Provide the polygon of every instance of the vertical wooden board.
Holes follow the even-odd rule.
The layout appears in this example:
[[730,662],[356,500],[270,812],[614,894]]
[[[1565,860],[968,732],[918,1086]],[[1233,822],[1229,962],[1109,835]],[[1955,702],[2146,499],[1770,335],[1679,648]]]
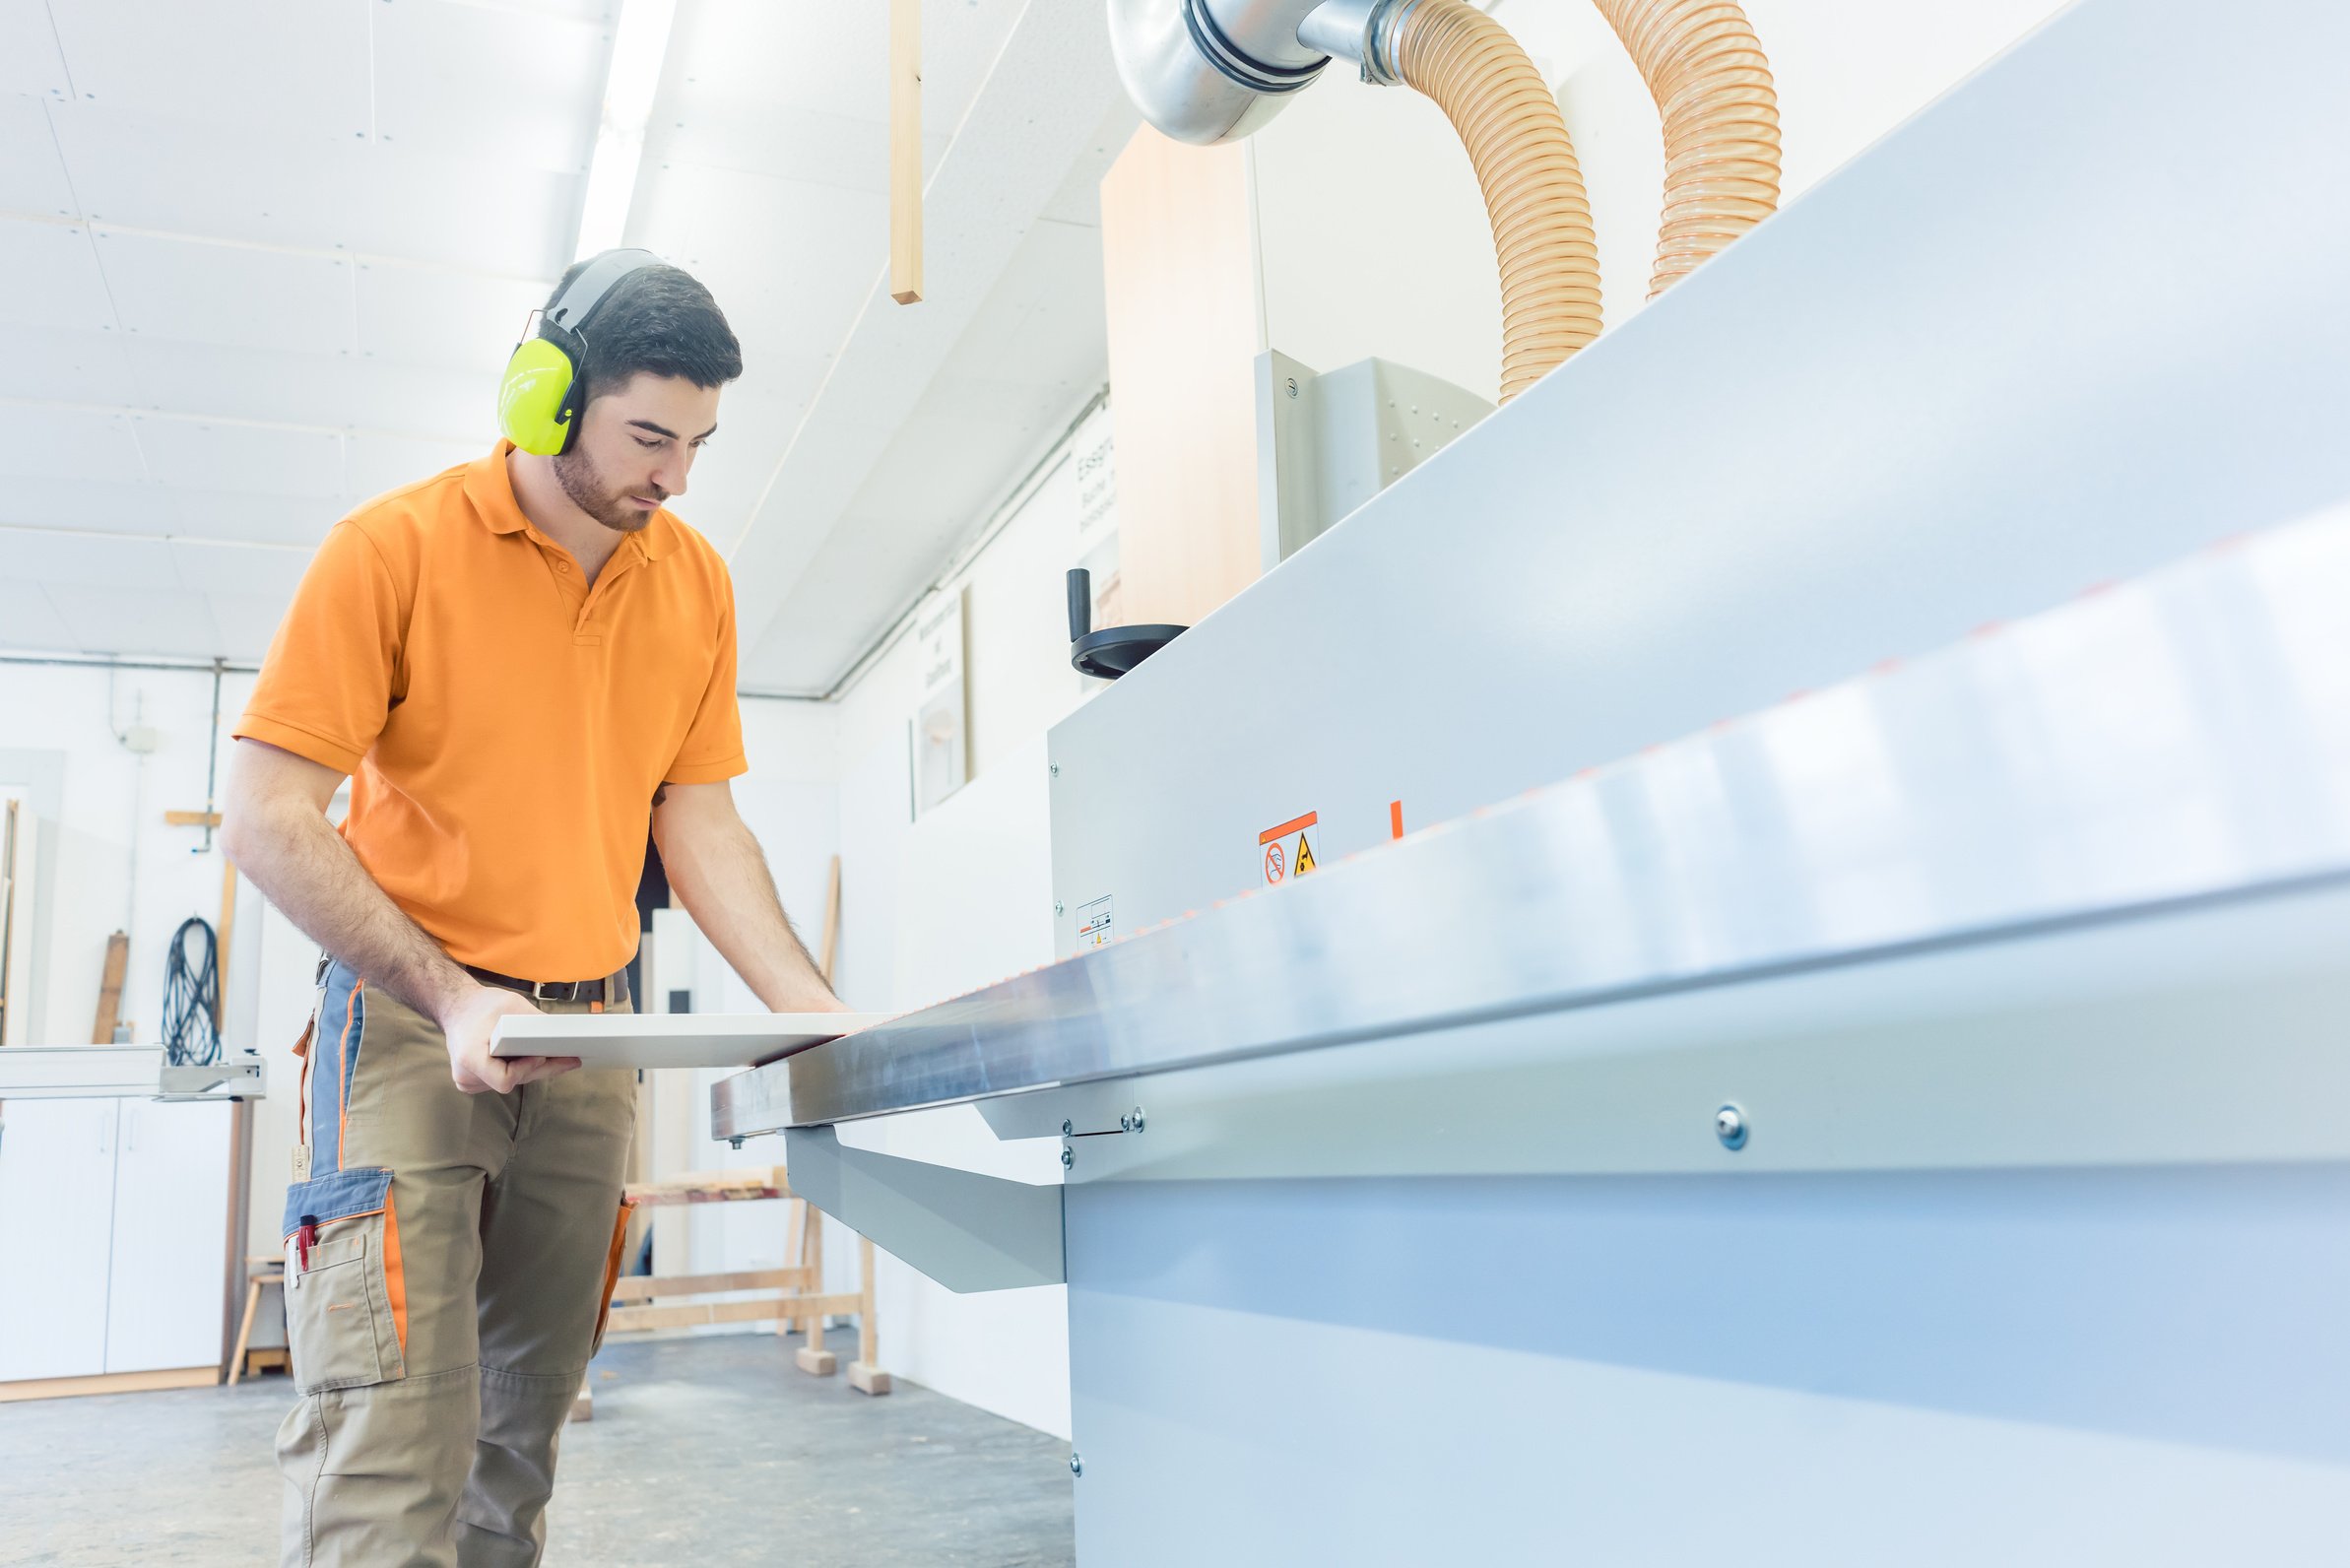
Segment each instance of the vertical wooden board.
[[1101,181],[1102,229],[1111,389],[1118,425],[1117,475],[1122,589],[1130,621],[1193,624],[1254,580],[1260,569],[1253,361],[1260,349],[1256,263],[1244,148],[1238,144],[1202,148],[1179,144],[1144,125]]
[[117,932],[109,936],[103,963],[100,992],[95,1016],[92,1044],[110,1044],[119,1018],[120,1002],[127,968],[129,937],[125,933]]
[[891,295],[900,304],[919,302],[923,296],[921,72],[920,55],[920,0],[891,0],[889,84]]

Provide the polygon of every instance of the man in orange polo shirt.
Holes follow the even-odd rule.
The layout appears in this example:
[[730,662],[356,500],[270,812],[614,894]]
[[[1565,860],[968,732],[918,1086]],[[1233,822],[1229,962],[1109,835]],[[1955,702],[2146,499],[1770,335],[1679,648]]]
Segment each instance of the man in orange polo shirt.
[[[511,445],[365,504],[328,534],[286,615],[236,735],[223,833],[239,869],[326,951],[305,1059],[302,1135],[286,1210],[289,1331],[300,1402],[280,1432],[288,1563],[527,1564],[539,1561],[558,1435],[597,1340],[620,1245],[620,1188],[633,1117],[633,1075],[555,1059],[494,1059],[490,1034],[505,1014],[620,1009],[639,928],[634,900],[649,824],[674,889],[697,924],[765,1004],[779,1012],[839,1009],[784,916],[758,845],[734,809],[728,780],[743,772],[732,585],[716,550],[660,505],[684,490],[696,451],[715,429],[720,389],[743,369],[738,343],[709,294],[682,270],[611,255],[567,273],[541,327],[578,370],[557,452],[540,457]],[[596,265],[594,301],[564,327],[565,290]],[[347,774],[351,804],[339,833],[324,814]]]

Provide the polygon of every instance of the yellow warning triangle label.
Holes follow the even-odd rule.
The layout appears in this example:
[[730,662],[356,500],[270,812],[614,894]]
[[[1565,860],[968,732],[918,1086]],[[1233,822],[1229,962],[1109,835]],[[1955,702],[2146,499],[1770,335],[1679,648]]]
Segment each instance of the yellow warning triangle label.
[[1314,869],[1316,865],[1310,844],[1305,834],[1301,832],[1293,858],[1290,874],[1294,876],[1304,875]]

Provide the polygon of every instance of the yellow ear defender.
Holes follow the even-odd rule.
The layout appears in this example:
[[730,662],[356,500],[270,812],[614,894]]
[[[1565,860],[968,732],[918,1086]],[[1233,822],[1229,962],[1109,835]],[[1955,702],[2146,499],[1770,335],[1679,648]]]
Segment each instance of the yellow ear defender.
[[659,263],[656,255],[640,248],[604,251],[589,262],[546,309],[538,314],[537,331],[516,345],[499,385],[497,408],[500,431],[522,451],[551,456],[566,452],[575,438],[584,391],[579,372],[586,344],[584,328],[613,288],[631,272]]

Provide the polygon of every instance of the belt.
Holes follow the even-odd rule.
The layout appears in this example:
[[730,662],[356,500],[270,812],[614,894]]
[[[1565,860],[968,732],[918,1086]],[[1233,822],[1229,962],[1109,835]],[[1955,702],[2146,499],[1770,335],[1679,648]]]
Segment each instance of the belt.
[[627,1000],[626,973],[624,969],[602,979],[570,982],[533,982],[465,964],[465,971],[479,982],[520,993],[534,1001],[561,1003],[599,1003],[608,1008]]

